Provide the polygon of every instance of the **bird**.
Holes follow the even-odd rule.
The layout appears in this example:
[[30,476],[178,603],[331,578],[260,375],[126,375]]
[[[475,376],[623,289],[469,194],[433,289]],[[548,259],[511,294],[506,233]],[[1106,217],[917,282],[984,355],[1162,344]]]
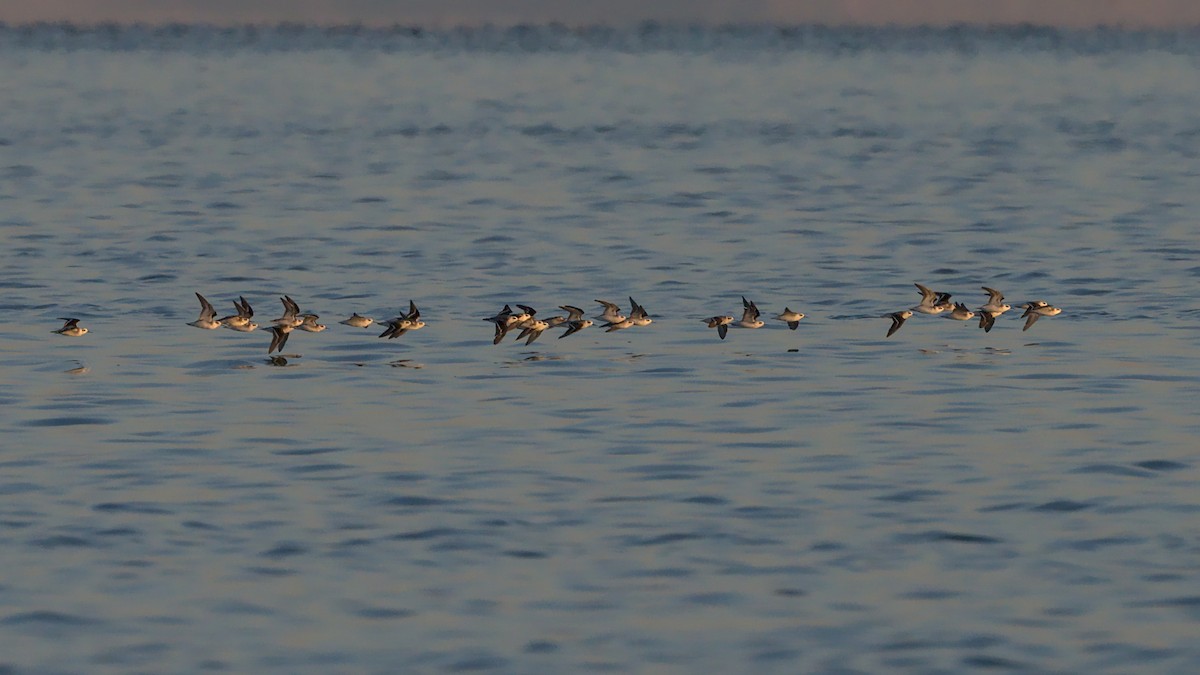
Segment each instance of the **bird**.
[[607,330],[604,332],[612,332],[629,328],[637,325],[633,318],[622,317],[621,321],[612,322],[608,322],[602,325]]
[[[540,334],[551,326],[550,321],[540,320],[535,317],[537,310],[531,307],[518,305],[529,318],[513,325],[513,327],[521,329],[516,341],[527,339],[526,344],[527,345],[537,338]],[[565,320],[565,317],[552,317],[556,326],[560,323],[559,319]]]
[[916,306],[909,308],[913,311],[926,314],[937,315],[953,308],[949,301],[951,294],[938,292],[932,290],[918,283],[914,284],[919,290],[922,296],[922,301]]
[[529,306],[517,304],[517,306],[522,310],[522,314],[516,314],[510,329],[520,329],[521,331],[517,339],[518,340],[526,338],[528,334],[528,330],[532,329],[540,320],[535,317],[537,310]]
[[785,310],[773,318],[786,322],[790,330],[796,330],[801,319],[805,318],[805,314],[798,312],[794,312],[785,306]]
[[527,320],[532,317],[526,310],[519,314],[515,313],[507,303],[502,310],[495,315],[482,319],[493,323],[495,327],[495,331],[493,344],[499,344],[507,334],[509,330],[518,324]]
[[384,338],[393,339],[402,335],[411,327],[412,322],[403,316],[399,316],[383,322],[386,327],[384,331],[377,337]]
[[208,330],[213,330],[220,327],[221,323],[215,319],[216,311],[208,300],[196,291],[195,293],[201,304],[201,308],[199,316],[197,320],[193,322],[189,322],[188,325]]
[[388,328],[377,337],[392,339],[398,337],[411,330],[417,330],[424,327],[426,323],[420,320],[420,313],[411,298],[408,312],[386,322]]
[[571,306],[560,306],[559,308],[569,313],[565,316],[556,316],[544,319],[549,328],[554,328],[573,321],[577,321],[582,319],[584,313],[582,309]]
[[990,331],[994,325],[996,317],[1000,314],[994,314],[981,308],[978,313],[979,321],[979,327],[986,332],[990,332]]
[[299,316],[300,309],[297,303],[288,296],[284,295],[280,300],[284,308],[284,312],[281,317],[273,320],[272,323],[279,325],[287,325],[291,327],[297,327],[305,320]]
[[595,318],[603,321],[607,324],[618,324],[623,322],[627,319],[621,312],[619,306],[614,303],[602,300],[594,300],[605,307],[604,312]]
[[323,324],[317,323],[318,315],[309,313],[307,314],[300,315],[302,322],[296,328],[303,331],[310,332],[320,332],[326,329],[327,326]]
[[755,303],[746,299],[745,296],[742,296],[744,311],[742,319],[733,325],[744,328],[755,329],[763,327],[766,324],[759,318],[761,314]]
[[1011,305],[1004,303],[1004,297],[1002,293],[994,289],[987,287],[982,287],[983,290],[988,293],[989,297],[988,302],[979,307],[977,314],[979,318],[979,327],[986,332],[990,332],[994,324],[997,317],[1011,309]]
[[360,328],[364,328],[368,327],[374,322],[373,318],[358,315],[357,313],[353,313],[349,318],[339,322],[342,324]]
[[988,302],[981,306],[980,310],[990,313],[995,317],[1010,310],[1011,306],[1004,302],[1004,296],[1000,291],[987,287],[981,287],[989,296]]
[[965,321],[969,320],[975,316],[975,313],[970,310],[967,306],[962,303],[954,303],[953,308],[946,318],[954,320]]
[[420,311],[416,306],[414,301],[410,299],[409,312],[405,315],[411,324],[408,330],[418,330],[426,326],[426,322],[420,320]]
[[732,316],[723,316],[719,315],[703,320],[709,328],[716,328],[720,339],[724,340],[727,334],[728,327],[734,320]]
[[909,310],[903,310],[888,314],[886,317],[891,319],[892,323],[885,337],[890,337],[902,327],[905,321],[913,316],[913,312]]
[[647,313],[644,307],[639,304],[630,296],[631,311],[628,318],[632,321],[634,326],[646,326],[652,323],[652,319]]
[[1056,316],[1062,312],[1061,308],[1055,307],[1041,301],[1036,301],[1027,304],[1025,312],[1021,318],[1026,318],[1026,322],[1022,330],[1023,332],[1028,330],[1041,316]]
[[518,337],[518,341],[522,338],[527,338],[525,344],[527,346],[541,336],[543,332],[550,327],[546,321],[538,320],[534,320],[532,324],[524,328]]
[[60,329],[52,331],[54,333],[67,336],[78,337],[88,333],[89,329],[78,325],[80,319],[76,318],[67,318],[59,317],[59,320],[63,320],[65,323]]
[[238,313],[216,320],[222,325],[228,328],[242,332],[249,332],[257,328],[257,324],[250,320],[254,314],[253,310],[248,302],[244,297],[239,296],[239,300],[233,302]]
[[580,320],[568,321],[567,323],[568,329],[557,339],[561,339],[578,332],[593,325],[593,321],[586,319],[578,319]]
[[268,350],[268,355],[275,351],[281,351],[288,340],[290,335],[293,330],[292,326],[285,324],[275,324],[269,329],[272,334],[272,338]]

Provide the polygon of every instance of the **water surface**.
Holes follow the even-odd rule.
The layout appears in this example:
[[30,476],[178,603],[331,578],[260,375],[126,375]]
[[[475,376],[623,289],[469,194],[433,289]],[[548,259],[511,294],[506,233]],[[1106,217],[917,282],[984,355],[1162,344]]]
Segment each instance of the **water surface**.
[[[1195,37],[1188,34],[941,31],[711,31],[392,33],[290,29],[251,34],[185,27],[78,32],[48,27],[0,30],[0,160],[0,426],[0,667],[17,672],[749,671],[760,672],[1190,672],[1198,665],[1196,395],[1197,157],[1200,150]],[[507,303],[593,307],[632,295],[656,317],[652,327],[492,346],[487,317]],[[986,335],[974,325],[918,315],[890,339],[883,314],[917,303],[916,281],[978,306],[987,284],[1017,303],[1042,297],[1065,310],[1024,332],[1014,311]],[[242,295],[269,321],[287,293],[331,326],[322,334],[293,334],[281,368],[266,360],[267,334],[194,330],[198,290],[225,312]],[[809,315],[793,333],[780,322],[720,339],[700,319],[739,311],[744,294],[773,316],[786,305]],[[354,311],[386,319],[412,299],[430,325],[392,341],[335,323]],[[77,340],[50,334],[61,316],[79,317],[93,332]]]

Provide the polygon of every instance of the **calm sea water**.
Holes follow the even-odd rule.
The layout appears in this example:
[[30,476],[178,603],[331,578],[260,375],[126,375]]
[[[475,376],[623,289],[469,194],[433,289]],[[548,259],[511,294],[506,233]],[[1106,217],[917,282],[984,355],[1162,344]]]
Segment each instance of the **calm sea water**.
[[[1200,505],[1197,482],[1200,213],[1200,37],[1191,34],[1025,31],[677,30],[456,32],[71,28],[0,29],[0,588],[0,673],[257,672],[1193,672],[1200,667]],[[494,346],[484,317],[515,301],[550,310],[633,296],[656,317],[652,327]],[[919,281],[978,306],[991,285],[1016,302],[1042,298],[1065,310],[1022,333],[1016,309],[986,335],[974,325],[918,315],[890,339],[883,314],[916,304]],[[194,330],[198,290],[224,313],[243,295],[269,320],[287,293],[331,326],[322,334],[293,333],[283,368],[267,361],[268,334]],[[699,320],[740,310],[743,294],[772,316],[786,305],[809,315],[793,333],[780,322],[720,339]],[[412,298],[430,325],[392,341],[335,323],[353,312],[390,318]],[[70,315],[93,331],[78,340],[51,334]]]

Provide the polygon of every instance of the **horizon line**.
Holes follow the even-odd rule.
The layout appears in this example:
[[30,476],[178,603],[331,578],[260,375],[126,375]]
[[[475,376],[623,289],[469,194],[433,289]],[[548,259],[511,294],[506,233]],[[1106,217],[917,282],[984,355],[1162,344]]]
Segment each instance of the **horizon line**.
[[852,21],[838,22],[816,21],[793,22],[773,21],[725,21],[645,19],[623,23],[571,22],[556,20],[531,21],[421,22],[340,21],[274,20],[217,22],[205,20],[171,20],[165,21],[119,20],[80,21],[65,19],[45,19],[32,21],[12,22],[0,19],[0,29],[24,29],[55,26],[88,30],[141,27],[157,29],[185,26],[221,29],[294,27],[326,29],[391,30],[399,29],[441,31],[472,29],[558,28],[571,31],[604,29],[609,30],[642,30],[652,27],[670,29],[723,29],[746,28],[789,30],[812,28],[843,29],[853,28],[910,30],[915,29],[1031,29],[1073,32],[1108,30],[1174,33],[1200,31],[1200,22],[1168,26],[1150,24],[1115,22],[1101,22],[1085,25],[1065,25],[1032,21],[1011,21],[879,22]]

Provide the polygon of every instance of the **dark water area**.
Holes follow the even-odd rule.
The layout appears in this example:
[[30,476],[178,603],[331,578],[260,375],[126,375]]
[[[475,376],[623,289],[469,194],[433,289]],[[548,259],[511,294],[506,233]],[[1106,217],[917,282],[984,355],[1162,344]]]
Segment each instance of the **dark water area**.
[[[1198,665],[1197,397],[1200,100],[1195,33],[997,29],[685,28],[649,25],[625,31],[552,27],[450,31],[348,28],[69,27],[0,27],[0,540],[0,672],[965,672],[1192,672]],[[598,309],[597,297],[627,306],[631,295],[654,316],[651,326],[495,345],[487,318],[506,303]],[[1014,305],[1041,298],[1064,310],[1023,330],[1018,308],[998,318],[994,329],[918,314],[889,338],[887,314],[918,303],[917,282],[978,307],[993,286]],[[281,359],[269,360],[267,326],[286,293],[329,326],[323,333],[292,333]],[[197,290],[224,314],[244,295],[262,326],[252,333],[196,330]],[[337,323],[354,312],[386,320],[413,299],[428,325],[394,340]],[[759,304],[768,325],[719,337],[702,319],[741,312],[743,295]],[[78,339],[53,333],[71,316],[91,331]],[[787,307],[807,314],[794,332],[773,317]]]
[[511,53],[568,52],[589,50],[627,52],[666,51],[701,53],[729,51],[810,51],[840,54],[872,52],[948,53],[973,54],[982,50],[1109,54],[1120,52],[1159,51],[1193,55],[1200,51],[1200,26],[1183,26],[1173,29],[1137,29],[1118,27],[1075,29],[1028,24],[923,26],[861,26],[737,24],[715,26],[647,22],[628,27],[551,24],[493,25],[432,28],[418,25],[371,26],[360,24],[318,26],[300,23],[258,24],[223,26],[182,24],[96,25],[64,23],[0,24],[0,35],[6,46],[33,50],[200,51],[302,51],[325,49],[340,51],[429,51],[438,50]]

